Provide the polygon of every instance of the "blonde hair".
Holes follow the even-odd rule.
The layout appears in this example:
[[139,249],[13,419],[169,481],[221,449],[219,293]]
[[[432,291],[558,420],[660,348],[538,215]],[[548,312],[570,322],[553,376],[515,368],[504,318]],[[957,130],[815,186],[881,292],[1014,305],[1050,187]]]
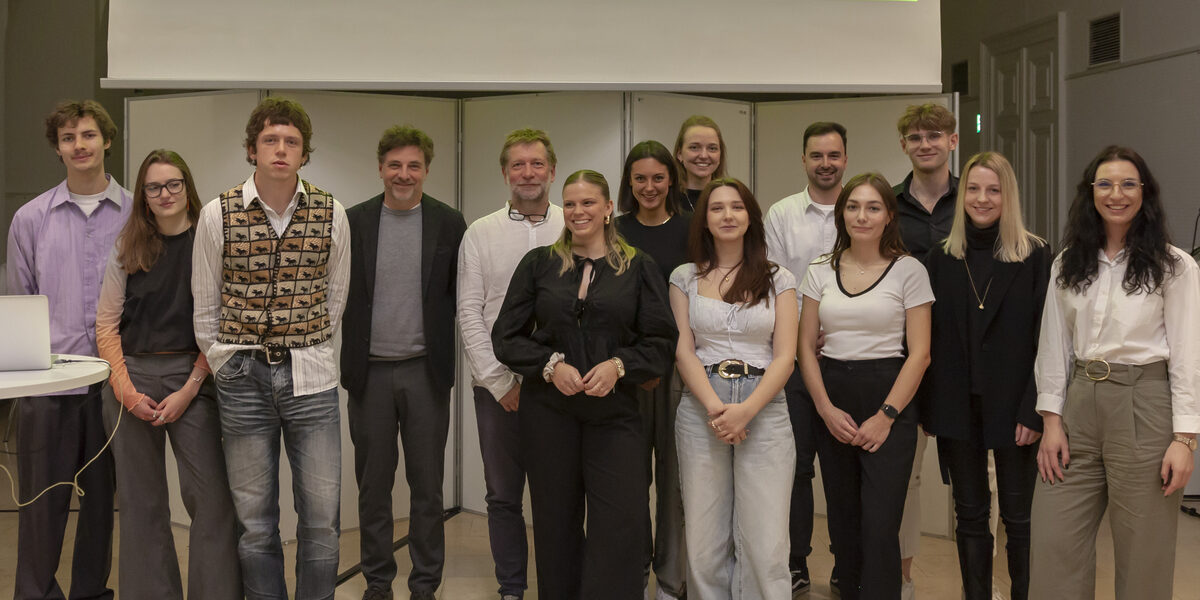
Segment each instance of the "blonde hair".
[[[615,220],[609,216],[604,225],[604,235],[606,251],[605,261],[619,275],[623,274],[630,264],[637,251],[624,240],[617,230]],[[560,276],[575,268],[571,229],[564,224],[563,232],[558,240],[550,246],[551,251],[560,258],[562,264],[559,272]],[[611,203],[608,183],[602,174],[592,170],[585,169],[573,173],[566,178],[563,185],[564,189],[574,183],[582,182],[597,186],[603,198]]]
[[963,170],[963,177],[959,184],[954,217],[949,236],[943,241],[943,249],[949,255],[963,260],[966,252],[966,222],[965,197],[971,170],[977,167],[985,168],[994,172],[999,179],[1001,192],[1001,211],[999,221],[999,230],[994,251],[995,258],[1003,262],[1013,263],[1025,260],[1035,248],[1045,245],[1046,241],[1025,229],[1021,213],[1017,180],[1011,164],[1002,154],[995,152],[984,152],[972,156],[967,162]]

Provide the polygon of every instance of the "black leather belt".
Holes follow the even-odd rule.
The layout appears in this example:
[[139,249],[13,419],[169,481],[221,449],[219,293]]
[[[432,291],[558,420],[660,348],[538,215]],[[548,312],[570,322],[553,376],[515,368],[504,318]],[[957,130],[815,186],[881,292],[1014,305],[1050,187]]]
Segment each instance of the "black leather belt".
[[290,351],[286,346],[264,345],[262,353],[267,363],[271,365],[277,365],[282,364],[290,360]]
[[716,364],[709,365],[705,367],[706,372],[716,374],[725,379],[733,379],[751,375],[758,376],[762,376],[766,370],[748,364],[743,361],[735,359],[728,359]]

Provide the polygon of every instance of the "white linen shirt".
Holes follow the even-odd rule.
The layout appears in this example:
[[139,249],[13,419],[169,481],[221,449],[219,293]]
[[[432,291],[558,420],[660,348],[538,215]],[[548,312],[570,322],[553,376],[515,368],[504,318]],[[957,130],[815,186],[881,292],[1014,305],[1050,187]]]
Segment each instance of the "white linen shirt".
[[[218,342],[224,238],[220,198],[207,203],[201,210],[193,250],[192,290],[194,299],[194,325],[198,346],[206,356],[213,371],[217,371],[236,351],[261,348],[261,345],[231,344]],[[350,271],[350,232],[343,205],[333,200],[332,244],[327,269],[329,286],[326,304],[332,330],[329,340],[307,347],[290,349],[293,392],[295,396],[311,395],[338,386],[337,336],[346,302]],[[284,230],[305,190],[297,177],[297,189],[287,209],[280,216],[260,202],[277,233],[276,218],[285,216]],[[252,174],[242,186],[245,205],[259,197]]]
[[509,206],[507,202],[503,208],[477,220],[465,232],[459,251],[457,283],[457,316],[474,384],[486,388],[497,401],[509,391],[517,381],[514,373],[496,359],[491,340],[491,331],[499,313],[516,267],[529,250],[554,243],[563,232],[564,222],[562,208],[550,203],[546,220],[536,224],[527,220],[515,221],[509,218]]
[[837,235],[834,214],[831,205],[827,211],[812,201],[807,188],[802,192],[785,197],[770,207],[765,219],[765,235],[769,260],[790,270],[798,281],[803,281],[810,264],[819,257],[832,251]]
[[1175,276],[1166,278],[1160,291],[1148,294],[1141,290],[1128,295],[1122,287],[1127,265],[1124,249],[1111,261],[1100,249],[1098,271],[1091,285],[1082,293],[1060,288],[1055,284],[1061,270],[1061,254],[1055,260],[1050,273],[1051,292],[1044,306],[1035,372],[1038,391],[1037,410],[1062,415],[1066,400],[1066,391],[1076,360],[1102,359],[1110,363],[1140,366],[1166,359],[1168,363],[1174,432],[1200,434],[1200,266],[1180,248],[1170,246],[1170,252],[1177,257]]

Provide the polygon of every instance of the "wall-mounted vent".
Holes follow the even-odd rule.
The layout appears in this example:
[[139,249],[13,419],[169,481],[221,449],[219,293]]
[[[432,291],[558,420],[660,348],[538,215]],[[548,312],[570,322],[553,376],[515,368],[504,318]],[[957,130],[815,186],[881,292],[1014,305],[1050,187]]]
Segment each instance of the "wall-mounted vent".
[[1118,62],[1121,57],[1120,26],[1120,14],[1117,13],[1091,21],[1089,27],[1089,67]]
[[969,96],[969,62],[965,60],[951,65],[951,92],[959,93],[962,96]]

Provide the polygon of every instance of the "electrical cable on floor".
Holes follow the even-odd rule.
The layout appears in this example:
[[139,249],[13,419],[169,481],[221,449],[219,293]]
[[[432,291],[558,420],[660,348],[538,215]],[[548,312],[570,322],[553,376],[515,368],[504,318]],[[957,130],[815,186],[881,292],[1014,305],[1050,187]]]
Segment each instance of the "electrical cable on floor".
[[[339,574],[334,587],[339,586],[360,573],[361,573],[361,562],[352,566],[345,571]],[[442,517],[443,523],[461,512],[462,510],[461,506],[456,506],[444,511]],[[393,545],[393,553],[408,545],[408,536],[406,535],[395,541]]]
[[[10,485],[10,494],[15,505],[19,508],[31,505],[52,489],[62,486],[68,486],[72,488],[78,497],[85,497],[85,491],[78,483],[80,475],[107,450],[120,426],[124,410],[118,412],[117,420],[110,435],[100,450],[77,471],[71,481],[62,481],[48,486],[27,502],[22,502],[18,499],[15,478],[5,465],[0,464],[0,468],[8,477]],[[74,359],[64,360],[55,360],[54,364],[93,362],[104,363],[111,370],[111,366],[106,360],[98,358],[90,358],[85,360]],[[116,401],[121,402],[119,395]]]

